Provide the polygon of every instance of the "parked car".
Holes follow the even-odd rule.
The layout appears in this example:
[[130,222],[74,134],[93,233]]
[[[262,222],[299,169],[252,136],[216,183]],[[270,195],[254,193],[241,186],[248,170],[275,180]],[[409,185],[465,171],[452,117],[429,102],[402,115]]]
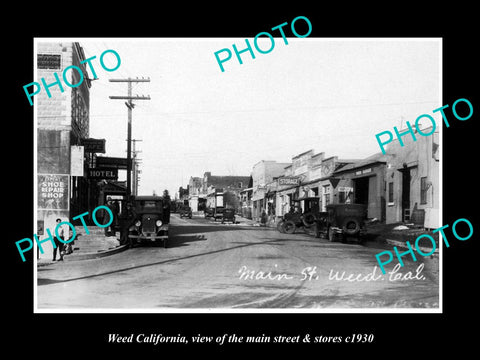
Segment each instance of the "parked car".
[[187,206],[184,206],[179,210],[180,218],[185,217],[192,218],[192,211],[191,207]]
[[[289,212],[284,215],[281,220],[277,221],[277,229],[279,232],[291,234],[295,233],[298,228],[310,229],[314,226],[319,214],[318,207],[319,209],[319,199],[314,197],[310,198],[306,198],[299,200],[293,200],[293,204]],[[303,206],[307,209],[305,213],[302,212],[301,202],[303,202]]]
[[295,233],[296,229],[299,227],[303,226],[302,217],[302,215],[299,210],[292,210],[295,208],[291,207],[292,211],[289,212],[285,214],[282,218],[277,224],[277,230],[278,230],[282,233],[286,233],[291,234]]
[[212,217],[214,217],[215,212],[213,208],[207,208],[204,210],[204,214],[205,218]]
[[215,209],[214,214],[213,216],[215,222],[218,219],[222,219],[223,217],[224,208],[218,207],[216,208]]
[[234,209],[224,209],[223,214],[222,220],[222,224],[225,222],[230,222],[235,223],[235,213]]
[[158,243],[162,242],[164,247],[167,247],[170,213],[169,204],[164,201],[163,197],[157,196],[134,196],[131,200],[134,215],[132,221],[133,225],[128,228],[128,236],[130,248],[136,244],[143,242],[151,242]]
[[331,204],[326,206],[327,212],[320,213],[318,218],[315,223],[316,228],[315,233],[315,237],[326,237],[330,241],[338,241],[336,240],[346,241],[350,239],[355,239],[361,243],[366,232],[365,222],[367,218],[367,206],[362,204]]

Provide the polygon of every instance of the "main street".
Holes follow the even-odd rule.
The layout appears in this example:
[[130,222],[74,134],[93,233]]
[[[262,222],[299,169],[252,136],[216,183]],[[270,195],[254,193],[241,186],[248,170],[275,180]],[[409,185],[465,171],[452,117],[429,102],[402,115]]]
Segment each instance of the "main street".
[[297,309],[301,308],[324,309],[439,308],[438,260],[420,258],[416,263],[405,258],[405,266],[392,273],[395,264],[388,266],[386,275],[382,275],[376,264],[375,254],[381,251],[375,244],[333,243],[304,234],[282,234],[272,228],[217,223],[202,218],[180,219],[177,214],[172,214],[168,249],[150,245],[139,246],[111,256],[90,260],[58,262],[38,268],[37,304],[39,309],[107,309],[140,310],[213,309]]

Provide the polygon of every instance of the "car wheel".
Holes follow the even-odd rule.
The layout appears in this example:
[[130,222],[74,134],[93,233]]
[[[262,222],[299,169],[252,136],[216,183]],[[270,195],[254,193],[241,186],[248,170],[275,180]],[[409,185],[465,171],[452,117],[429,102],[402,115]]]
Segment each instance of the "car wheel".
[[279,232],[281,233],[285,233],[284,224],[284,220],[282,220],[278,222],[277,223],[276,227]]
[[348,236],[352,236],[356,234],[357,234],[360,229],[360,225],[359,221],[355,218],[346,218],[343,222],[342,231]]
[[286,221],[283,226],[285,233],[290,234],[294,234],[296,230],[296,224],[292,221]]
[[308,213],[303,216],[302,221],[305,227],[309,228],[310,227],[315,224],[316,217],[315,216],[313,213]]

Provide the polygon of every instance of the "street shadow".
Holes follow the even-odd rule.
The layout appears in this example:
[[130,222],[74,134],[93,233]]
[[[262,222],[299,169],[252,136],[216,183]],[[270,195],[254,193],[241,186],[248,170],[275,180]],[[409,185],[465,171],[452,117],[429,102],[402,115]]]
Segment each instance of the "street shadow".
[[231,231],[245,230],[249,231],[254,230],[260,230],[256,227],[244,225],[225,225],[221,224],[213,225],[215,224],[197,225],[189,225],[187,226],[179,226],[171,225],[169,229],[169,234],[173,236],[175,235],[179,235],[197,233],[204,233]]
[[[193,242],[204,241],[208,239],[205,235],[201,234],[192,235],[174,234],[176,235],[171,234],[167,242],[167,248],[174,248],[178,247],[187,246]],[[163,247],[163,242],[153,243],[155,242],[146,242],[142,243],[135,244],[134,248],[153,247],[157,248],[158,247]]]

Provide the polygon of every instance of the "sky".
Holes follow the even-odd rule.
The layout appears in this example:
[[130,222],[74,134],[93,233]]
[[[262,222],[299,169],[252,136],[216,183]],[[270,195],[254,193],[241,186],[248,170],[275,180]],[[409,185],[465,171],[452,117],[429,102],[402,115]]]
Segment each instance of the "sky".
[[[126,157],[127,111],[124,100],[108,99],[113,95],[127,95],[127,83],[110,83],[108,79],[149,78],[151,82],[133,83],[133,95],[149,95],[151,99],[134,101],[132,138],[142,140],[135,145],[141,152],[139,194],[161,194],[165,188],[174,196],[180,186],[186,187],[191,176],[202,177],[208,170],[214,175],[250,175],[254,165],[263,159],[290,163],[292,157],[310,149],[340,158],[361,159],[381,151],[374,134],[410,123],[423,114],[430,114],[440,123],[440,115],[431,111],[441,106],[441,41],[437,39],[398,39],[288,38],[288,46],[279,38],[275,38],[275,46],[269,54],[260,54],[254,47],[255,59],[247,52],[242,54],[243,65],[234,56],[223,64],[225,71],[221,71],[214,55],[216,51],[236,45],[239,50],[245,48],[245,38],[90,38],[71,40],[79,41],[87,57],[96,56],[95,69],[99,79],[92,82],[90,93],[90,138],[106,139],[106,156]],[[114,49],[121,58],[121,66],[113,72],[106,72],[97,61],[106,49]],[[116,59],[110,52],[103,57],[107,67],[115,67]],[[270,48],[270,41],[266,38],[258,43],[261,49]],[[121,171],[120,180],[126,176]]]

